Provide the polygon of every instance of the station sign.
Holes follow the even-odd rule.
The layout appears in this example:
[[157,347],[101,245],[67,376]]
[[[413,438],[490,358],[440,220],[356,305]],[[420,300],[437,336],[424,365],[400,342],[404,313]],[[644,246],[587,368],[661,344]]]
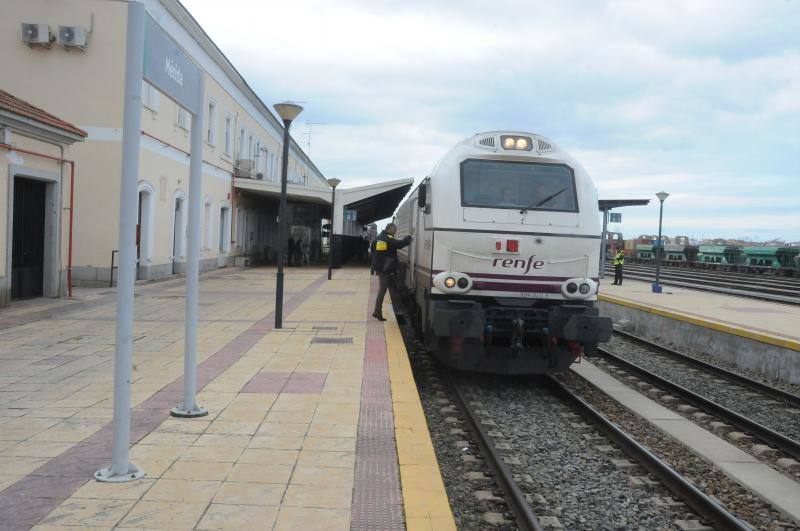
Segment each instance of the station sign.
[[621,223],[622,221],[622,214],[620,213],[615,213],[611,212],[610,214],[609,212],[609,222],[614,223]]
[[198,67],[172,38],[166,33],[150,15],[145,16],[145,43],[144,47],[143,76],[146,80],[197,117],[201,111],[203,103],[199,101],[199,93],[198,89],[202,73]]

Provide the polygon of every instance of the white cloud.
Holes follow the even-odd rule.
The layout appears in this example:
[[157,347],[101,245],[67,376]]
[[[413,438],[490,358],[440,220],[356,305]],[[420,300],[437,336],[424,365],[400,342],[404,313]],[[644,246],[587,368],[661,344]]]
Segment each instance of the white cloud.
[[[313,158],[323,172],[356,184],[396,178],[425,176],[452,144],[478,131],[508,127],[541,133],[567,148],[591,173],[602,196],[643,196],[663,188],[675,194],[669,199],[672,213],[692,220],[690,209],[703,213],[694,223],[710,233],[747,229],[757,220],[767,233],[798,239],[784,214],[765,216],[763,210],[800,203],[797,187],[774,191],[798,177],[800,142],[800,46],[794,34],[800,14],[800,2],[743,0],[631,0],[540,2],[457,0],[387,2],[302,0],[258,3],[228,0],[223,9],[213,0],[186,0],[187,6],[266,102],[290,98],[307,102],[301,120],[327,123],[314,138]],[[304,145],[300,122],[293,134]],[[741,210],[734,216],[724,211],[733,208]],[[644,213],[652,219],[652,204]]]

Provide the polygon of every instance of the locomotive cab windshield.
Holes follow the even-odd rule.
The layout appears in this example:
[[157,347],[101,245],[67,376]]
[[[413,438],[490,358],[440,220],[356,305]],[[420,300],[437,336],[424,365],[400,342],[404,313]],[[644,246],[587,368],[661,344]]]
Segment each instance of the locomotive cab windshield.
[[503,208],[519,210],[530,210],[534,209],[569,212],[578,212],[578,207],[573,170],[568,165],[534,162],[503,161],[491,160],[465,160],[461,166],[461,178],[462,206],[482,208]]

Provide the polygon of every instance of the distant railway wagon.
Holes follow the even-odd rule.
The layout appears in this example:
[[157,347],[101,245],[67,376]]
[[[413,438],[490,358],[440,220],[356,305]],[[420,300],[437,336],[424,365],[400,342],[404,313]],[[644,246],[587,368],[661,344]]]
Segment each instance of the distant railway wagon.
[[656,258],[656,252],[658,251],[658,247],[651,244],[637,244],[634,249],[633,261],[638,262],[645,263],[654,261]]
[[667,244],[662,247],[660,246],[648,244],[639,244],[635,246],[635,252],[633,261],[639,263],[655,263],[658,253],[661,253],[661,264],[666,265],[688,267],[697,261],[698,249],[696,246],[680,244]]
[[772,271],[777,271],[783,274],[791,275],[797,272],[797,265],[795,259],[800,253],[800,248],[792,247],[747,247],[743,249],[742,261],[740,266],[749,272],[762,273]]
[[742,249],[737,246],[711,245],[700,245],[697,260],[701,268],[714,269],[731,269],[739,264],[742,253]]
[[800,247],[744,247],[725,245],[705,245],[697,246],[678,244],[667,244],[662,248],[649,244],[636,244],[631,259],[635,263],[655,263],[658,253],[661,252],[661,264],[668,266],[745,272],[762,274],[769,273],[786,276],[800,276]]
[[698,253],[698,247],[692,245],[676,244],[668,244],[664,246],[664,262],[668,264],[674,263],[685,266],[692,263],[696,262]]

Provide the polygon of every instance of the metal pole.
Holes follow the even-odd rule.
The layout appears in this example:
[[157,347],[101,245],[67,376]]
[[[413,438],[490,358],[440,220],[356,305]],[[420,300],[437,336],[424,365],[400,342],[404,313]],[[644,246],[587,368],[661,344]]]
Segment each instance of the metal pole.
[[143,477],[145,472],[129,462],[129,442],[131,426],[131,393],[133,325],[134,313],[134,289],[136,269],[136,230],[138,203],[137,183],[139,171],[140,130],[141,120],[141,91],[143,72],[145,8],[141,2],[128,2],[126,49],[125,82],[120,199],[118,289],[115,340],[115,381],[113,411],[114,416],[112,462],[110,466],[95,472],[94,477],[100,482],[125,482]]
[[662,228],[663,206],[663,199],[660,203],[659,223],[658,238],[657,242],[658,246],[656,249],[656,270],[655,285],[659,286],[660,267],[661,257],[663,253],[661,242],[662,234]]
[[332,189],[332,201],[330,238],[328,280],[331,280],[333,264],[334,244],[334,231],[335,209],[335,192],[336,188],[335,185]]
[[606,253],[605,253],[607,234],[607,227],[609,212],[608,210],[603,210],[603,226],[602,233],[601,250],[600,261],[599,278],[604,278],[605,267],[606,263]]
[[209,414],[206,408],[196,405],[197,375],[197,338],[199,283],[199,263],[201,231],[203,141],[203,121],[205,96],[204,91],[204,76],[201,74],[198,86],[198,101],[200,107],[192,117],[191,128],[188,211],[188,232],[186,276],[185,337],[183,403],[171,409],[171,415],[177,417],[199,417]]
[[276,288],[275,329],[282,329],[284,274],[284,249],[287,239],[286,199],[287,189],[287,179],[289,148],[289,144],[290,140],[289,131],[291,120],[284,120],[284,132],[282,158],[281,189],[280,205],[279,210],[279,233],[278,250],[277,277]]

